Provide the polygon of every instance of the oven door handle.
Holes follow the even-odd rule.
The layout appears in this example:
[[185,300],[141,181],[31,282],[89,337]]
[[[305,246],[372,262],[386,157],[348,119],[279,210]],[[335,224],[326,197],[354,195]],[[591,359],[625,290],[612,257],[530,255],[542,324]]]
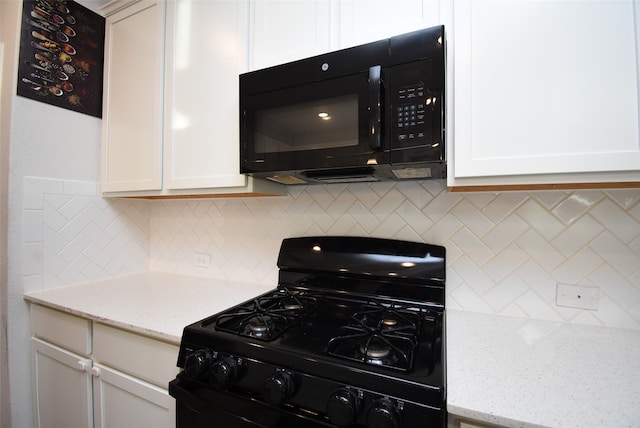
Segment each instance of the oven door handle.
[[369,88],[369,105],[368,109],[369,115],[369,126],[368,131],[369,135],[370,147],[375,150],[380,150],[382,146],[382,129],[381,110],[382,112],[381,99],[382,84],[381,77],[381,65],[377,65],[369,68],[369,76],[368,80]]

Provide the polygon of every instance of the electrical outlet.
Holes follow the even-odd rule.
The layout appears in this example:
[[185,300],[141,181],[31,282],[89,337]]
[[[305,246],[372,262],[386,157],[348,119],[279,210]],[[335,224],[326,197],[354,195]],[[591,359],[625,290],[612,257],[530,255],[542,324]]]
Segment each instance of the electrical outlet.
[[194,256],[194,265],[198,267],[209,268],[211,265],[211,255],[208,253],[200,253],[196,252]]
[[556,305],[560,306],[583,309],[594,310],[598,310],[599,288],[594,286],[586,286],[558,283],[557,286],[556,301]]

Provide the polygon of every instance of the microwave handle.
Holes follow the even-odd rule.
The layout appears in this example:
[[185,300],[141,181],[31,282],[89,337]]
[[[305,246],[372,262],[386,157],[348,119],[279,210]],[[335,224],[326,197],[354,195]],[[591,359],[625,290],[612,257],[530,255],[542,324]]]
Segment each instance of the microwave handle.
[[368,109],[369,113],[369,133],[370,147],[373,149],[380,149],[382,145],[381,124],[381,65],[377,65],[369,68],[369,105]]

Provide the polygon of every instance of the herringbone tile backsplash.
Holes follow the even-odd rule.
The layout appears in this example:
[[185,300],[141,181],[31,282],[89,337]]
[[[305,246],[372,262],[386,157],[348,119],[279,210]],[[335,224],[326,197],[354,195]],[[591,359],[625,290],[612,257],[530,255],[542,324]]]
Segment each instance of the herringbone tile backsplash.
[[151,208],[147,201],[123,200],[108,200],[97,196],[98,183],[56,180],[32,177],[24,179],[23,208],[23,280],[25,292],[128,274],[147,270],[149,265],[150,219]]
[[[73,189],[96,189],[96,183],[65,182],[70,193],[56,194],[41,185],[56,180],[25,179],[25,289],[35,289],[148,269],[249,282],[277,284],[276,258],[282,238],[307,235],[356,235],[422,241],[447,247],[447,307],[451,308],[558,321],[640,329],[640,190],[512,192],[496,193],[448,193],[443,181],[433,181],[289,187],[289,196],[266,198],[209,199],[149,201],[129,200],[105,200],[93,195],[73,195]],[[599,286],[598,310],[583,310],[556,306],[557,283]],[[196,266],[196,253],[211,254],[211,267]],[[37,206],[29,199],[44,199],[43,217],[39,217]],[[42,236],[28,228],[27,224],[44,223]],[[38,259],[39,245],[44,255]]]

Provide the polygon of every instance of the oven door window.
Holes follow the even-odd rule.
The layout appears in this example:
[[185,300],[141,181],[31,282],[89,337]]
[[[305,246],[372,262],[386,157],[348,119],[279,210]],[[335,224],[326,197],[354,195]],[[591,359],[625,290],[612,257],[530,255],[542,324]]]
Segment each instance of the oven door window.
[[371,113],[371,87],[369,73],[358,74],[270,92],[246,96],[244,100],[243,147],[242,159],[249,171],[266,171],[326,167],[353,166],[360,156],[363,166],[378,148],[372,147],[369,124],[371,114],[380,115],[379,111]]

